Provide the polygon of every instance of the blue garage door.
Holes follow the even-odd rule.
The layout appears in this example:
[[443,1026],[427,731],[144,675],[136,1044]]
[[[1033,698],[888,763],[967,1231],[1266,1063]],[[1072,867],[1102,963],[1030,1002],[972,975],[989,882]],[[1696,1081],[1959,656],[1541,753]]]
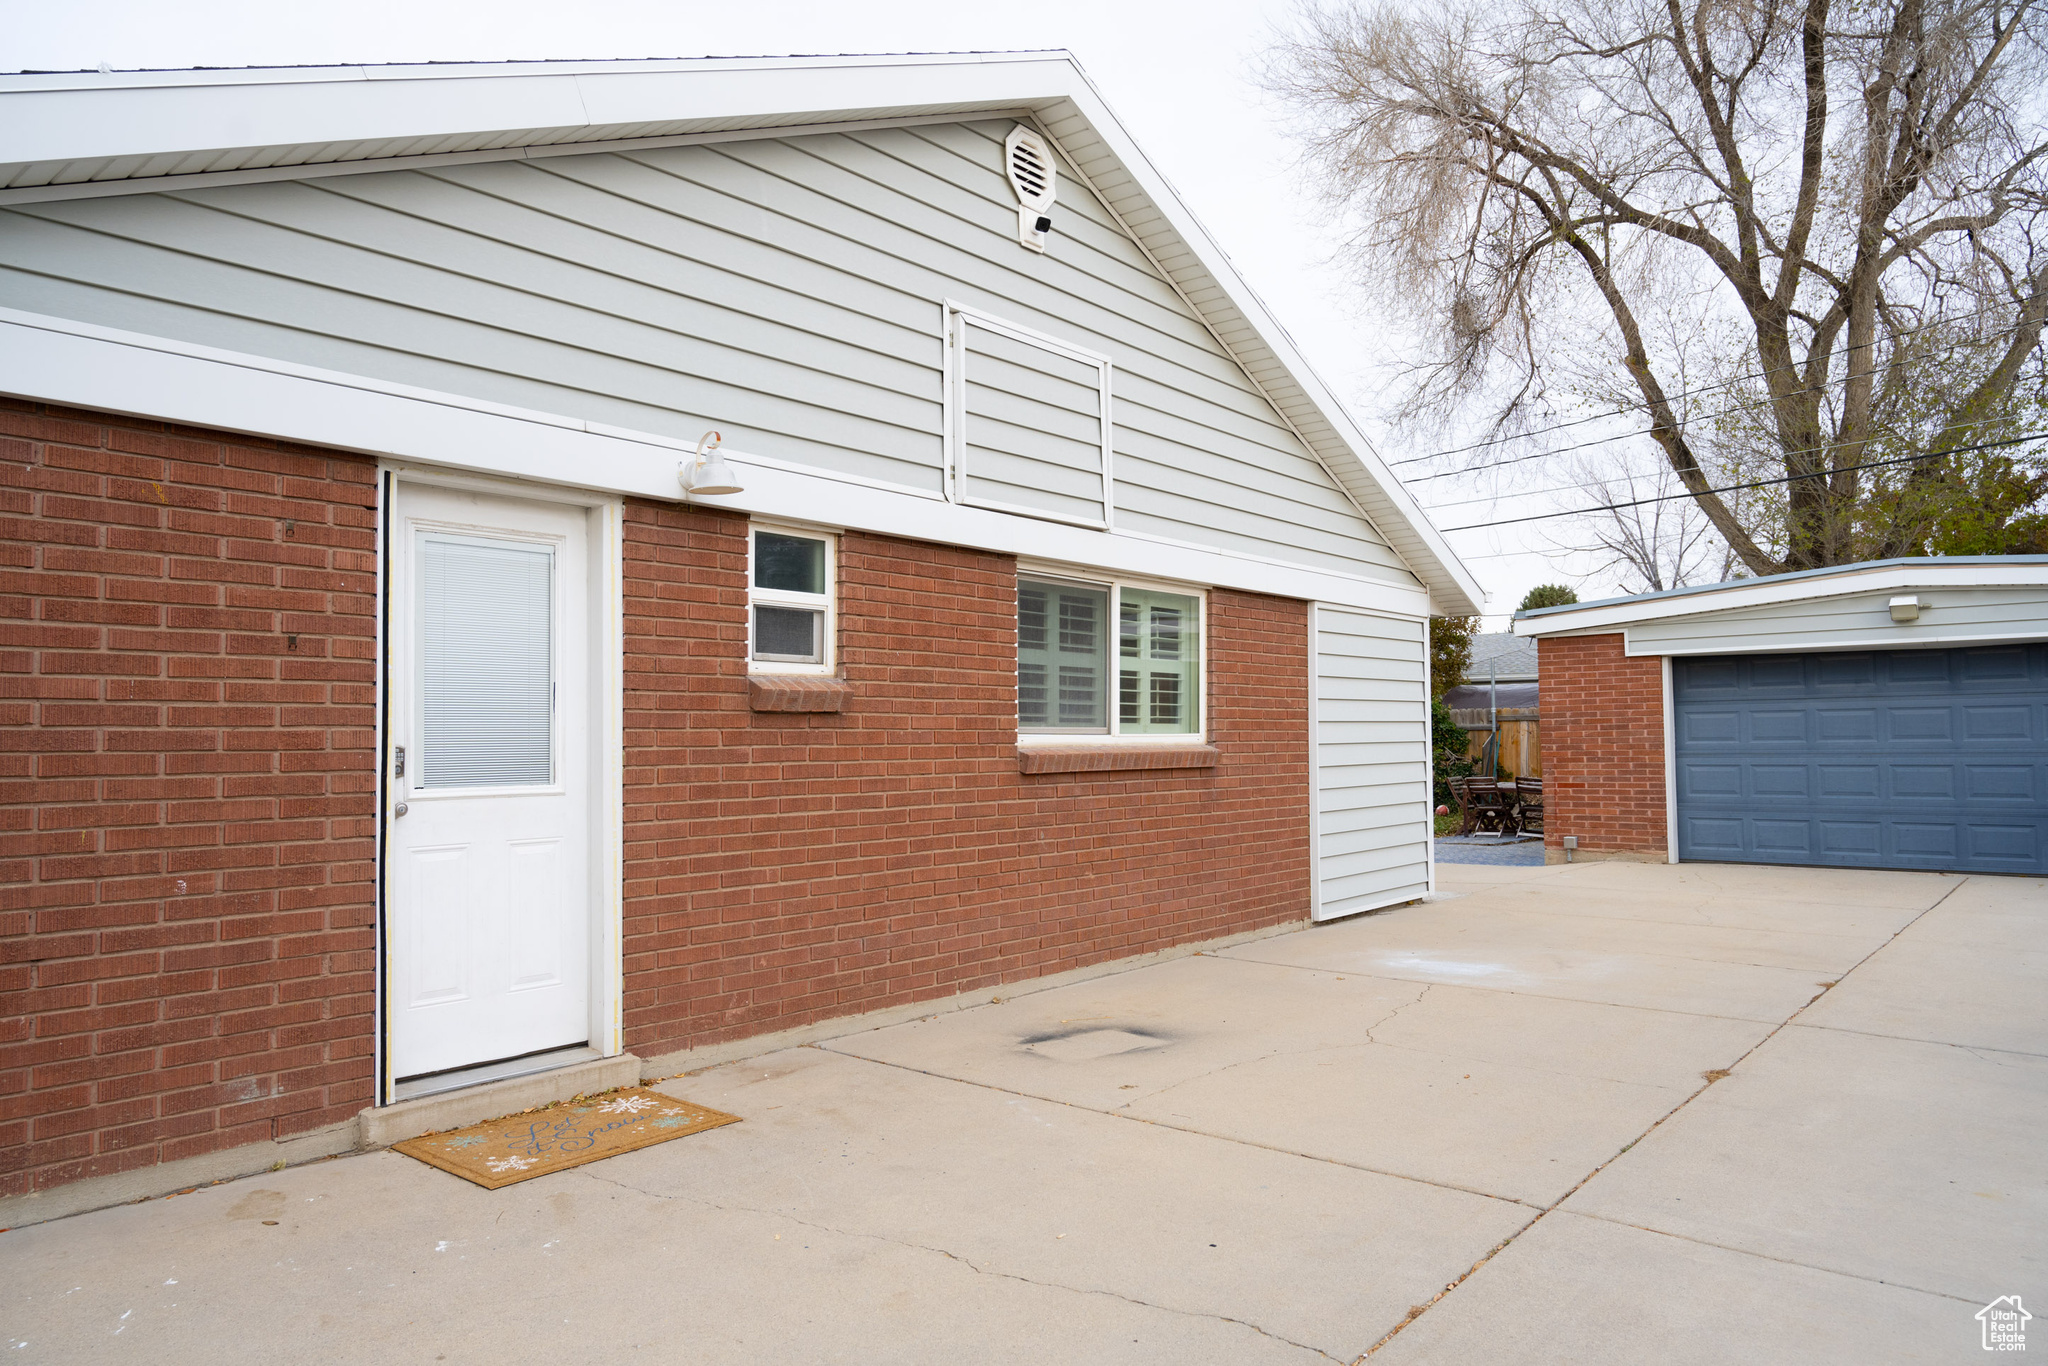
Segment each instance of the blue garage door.
[[2033,874],[2048,872],[2048,644],[1977,649],[1706,657],[1673,660],[1679,850],[1681,859]]

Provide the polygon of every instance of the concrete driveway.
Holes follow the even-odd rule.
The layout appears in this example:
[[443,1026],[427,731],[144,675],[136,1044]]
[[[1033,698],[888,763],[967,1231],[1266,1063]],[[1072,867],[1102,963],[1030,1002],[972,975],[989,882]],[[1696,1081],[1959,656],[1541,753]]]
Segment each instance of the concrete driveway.
[[1914,874],[1603,863],[1551,868],[1445,868],[1449,898],[735,1063],[662,1084],[747,1122],[489,1193],[391,1152],[335,1160],[0,1234],[0,1355],[6,1362],[1158,1362],[1625,1362],[1951,1362],[1981,1358],[1977,1310],[2004,1294],[2048,1305],[2048,882]]

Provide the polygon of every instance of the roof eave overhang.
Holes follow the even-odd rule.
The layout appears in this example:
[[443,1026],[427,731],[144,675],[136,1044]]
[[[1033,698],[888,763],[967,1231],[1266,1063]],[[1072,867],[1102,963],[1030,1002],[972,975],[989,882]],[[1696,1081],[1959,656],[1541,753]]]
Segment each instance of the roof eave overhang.
[[1511,624],[1516,635],[1538,638],[1620,629],[1642,622],[1703,615],[1803,601],[1818,601],[1866,593],[1968,587],[2048,587],[2048,557],[1992,557],[1949,563],[1936,560],[1878,562],[1711,586],[1518,614]]
[[1460,616],[1481,610],[1480,586],[1226,256],[1136,145],[1077,63],[1064,52],[389,67],[294,68],[222,72],[93,73],[0,77],[0,200],[159,191],[243,178],[296,178],[464,160],[593,151],[618,143],[679,142],[1004,113],[1036,117],[1429,592],[1434,612]]

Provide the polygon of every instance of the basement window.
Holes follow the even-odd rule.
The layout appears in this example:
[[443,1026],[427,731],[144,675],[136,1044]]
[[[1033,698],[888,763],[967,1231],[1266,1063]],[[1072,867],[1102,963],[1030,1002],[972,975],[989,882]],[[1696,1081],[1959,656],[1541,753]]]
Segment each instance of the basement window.
[[757,524],[750,529],[749,582],[749,671],[758,674],[830,675],[834,672],[836,537],[812,530]]
[[1204,597],[1198,590],[1117,582],[1094,582],[1028,574],[1020,576],[1018,592],[1018,716],[1020,741],[1046,737],[1194,737],[1203,734],[1204,666]]

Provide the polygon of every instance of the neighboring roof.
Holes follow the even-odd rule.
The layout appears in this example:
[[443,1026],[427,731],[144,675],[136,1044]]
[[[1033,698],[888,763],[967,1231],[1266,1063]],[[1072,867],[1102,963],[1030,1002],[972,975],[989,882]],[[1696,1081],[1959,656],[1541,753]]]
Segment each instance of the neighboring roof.
[[1471,682],[1446,690],[1442,700],[1446,706],[1454,711],[1484,711],[1496,705],[1502,710],[1538,708],[1540,703],[1539,683],[1523,681],[1511,683],[1503,682],[1495,689],[1485,682]]
[[750,137],[961,117],[1027,116],[1040,124],[1431,594],[1435,612],[1475,614],[1483,596],[1480,586],[1229,260],[1127,134],[1075,60],[1067,52],[709,59],[0,75],[0,203],[158,191],[258,179],[273,180]]
[[1495,676],[1501,679],[1535,679],[1538,673],[1537,651],[1533,642],[1521,638],[1510,632],[1476,634],[1472,641],[1472,655],[1466,674],[1467,683],[1480,684]]
[[1887,559],[1608,599],[1517,613],[1512,622],[1515,635],[1537,637],[1710,612],[1868,592],[1920,588],[2014,586],[2038,586],[2048,589],[2048,555],[1925,557]]

